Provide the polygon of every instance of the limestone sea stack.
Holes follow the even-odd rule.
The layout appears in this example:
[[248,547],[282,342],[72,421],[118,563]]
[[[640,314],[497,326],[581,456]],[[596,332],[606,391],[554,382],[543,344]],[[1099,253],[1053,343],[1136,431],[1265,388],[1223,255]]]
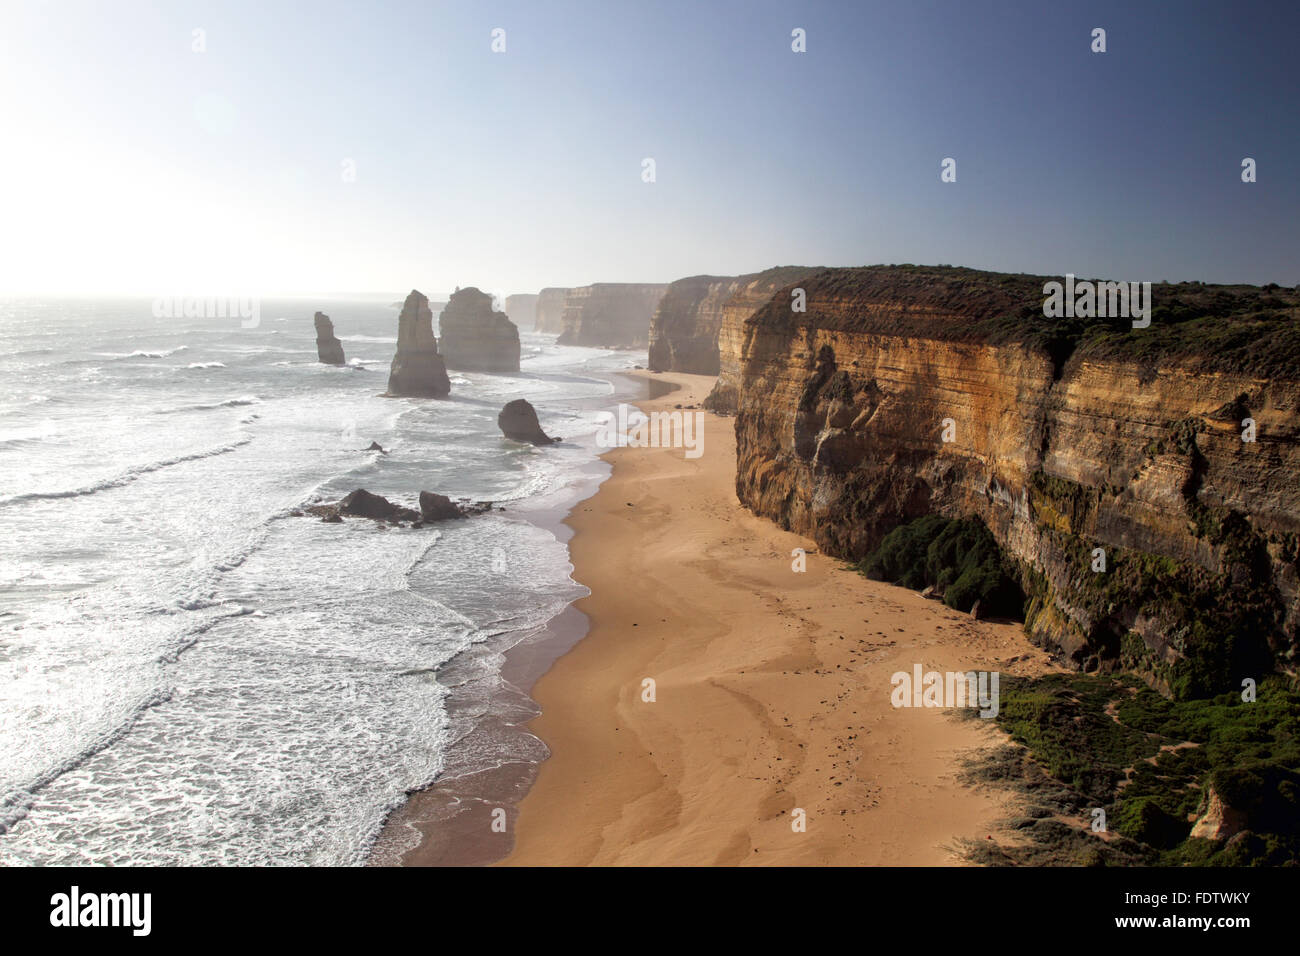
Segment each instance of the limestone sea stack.
[[319,311],[314,314],[314,320],[318,358],[321,363],[336,365],[345,365],[345,358],[343,348],[339,339],[335,336],[332,322],[328,316]]
[[508,403],[498,416],[498,424],[505,437],[515,440],[540,445],[552,444],[562,439],[548,437],[542,430],[535,410],[529,402],[523,399],[517,399]]
[[569,290],[564,307],[564,329],[558,340],[559,344],[598,347],[645,347],[648,343],[651,320],[668,284],[620,283],[598,283],[593,285]]
[[556,287],[549,287],[541,290],[537,298],[535,332],[558,333],[564,332],[564,313],[565,301],[570,290],[566,288]]
[[398,321],[398,341],[390,372],[387,395],[415,397],[443,397],[450,393],[450,381],[432,329],[432,314],[427,297],[413,289],[404,302]]
[[516,294],[505,297],[505,311],[508,318],[521,330],[532,330],[536,327],[537,315],[537,304],[539,296],[535,294]]
[[492,297],[476,288],[470,287],[455,291],[440,317],[440,353],[447,367],[467,371],[502,372],[519,372],[520,344],[518,329],[503,312],[494,310]]

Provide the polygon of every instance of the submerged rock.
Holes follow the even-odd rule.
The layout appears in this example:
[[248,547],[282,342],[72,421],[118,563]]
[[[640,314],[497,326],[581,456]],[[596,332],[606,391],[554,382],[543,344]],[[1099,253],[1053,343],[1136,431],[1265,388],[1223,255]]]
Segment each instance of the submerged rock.
[[319,361],[326,364],[339,365],[345,365],[345,358],[343,348],[340,341],[335,335],[332,322],[328,316],[319,311],[314,314],[314,323],[317,337],[316,341]]
[[508,403],[498,416],[498,425],[506,438],[540,445],[551,444],[562,439],[548,437],[542,430],[535,410],[529,402],[523,399],[517,399]]
[[413,289],[405,300],[399,318],[398,341],[390,372],[387,396],[443,397],[450,393],[450,381],[432,329],[432,314],[427,297]]
[[447,367],[459,370],[497,372],[518,372],[520,367],[520,344],[518,328],[503,312],[494,310],[492,297],[476,288],[469,287],[456,291],[441,314],[439,324],[441,353]]

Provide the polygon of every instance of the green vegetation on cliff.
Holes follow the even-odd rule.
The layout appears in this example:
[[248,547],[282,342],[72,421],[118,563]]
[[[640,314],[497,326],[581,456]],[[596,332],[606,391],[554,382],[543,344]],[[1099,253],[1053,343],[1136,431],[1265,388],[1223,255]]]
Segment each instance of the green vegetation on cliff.
[[[988,862],[1133,863],[1172,865],[1300,864],[1300,695],[1275,678],[1259,684],[1256,701],[1243,701],[1240,690],[1196,701],[1168,701],[1137,680],[1122,676],[1052,675],[1035,680],[1003,678],[998,722],[1061,787],[1025,787],[1030,796],[1048,796],[1039,809],[1078,820],[1074,833],[1066,835],[1058,826],[1039,826],[1048,815],[1032,807],[1026,818],[1011,825],[1033,841],[1022,846],[974,852]],[[1096,808],[1104,811],[1111,839],[1104,840],[1089,831]],[[987,765],[974,771],[983,779],[1006,776]],[[1206,820],[1199,836],[1191,836],[1195,821]]]
[[[1150,327],[1135,330],[1129,318],[1050,318],[1043,316],[1044,284],[1064,277],[998,273],[958,267],[903,264],[826,269],[797,281],[807,294],[807,313],[793,313],[787,289],[777,294],[752,320],[773,328],[813,327],[999,345],[1019,343],[1049,356],[1058,370],[1073,356],[1130,361],[1149,368],[1171,363],[1204,370],[1253,373],[1263,377],[1294,379],[1300,374],[1300,288],[1211,285],[1197,282],[1152,283]],[[907,304],[907,308],[870,308],[874,304]],[[1128,276],[1120,281],[1141,281],[1141,277]]]
[[[1115,489],[1089,489],[1074,482],[1037,472],[1031,476],[1031,505],[1043,537],[1077,569],[1070,583],[1070,601],[1092,625],[1088,638],[1091,645],[1110,651],[1120,668],[1136,672],[1168,688],[1173,697],[1186,700],[1213,696],[1249,677],[1258,680],[1275,669],[1267,635],[1276,633],[1286,611],[1269,570],[1268,543],[1239,512],[1188,499],[1194,534],[1222,554],[1221,567],[1213,571],[1194,563],[1137,549],[1105,547],[1105,571],[1092,571],[1094,542],[1087,539],[1085,530],[1098,504]],[[1042,576],[1030,576],[1026,621],[1054,605],[1053,593]],[[1176,654],[1172,660],[1148,647],[1129,627],[1140,617],[1152,623]],[[1195,434],[1178,423],[1158,445],[1178,448],[1184,454],[1196,455]]]
[[932,586],[942,591],[944,603],[957,610],[969,611],[978,600],[982,615],[1021,618],[1025,597],[1017,581],[1015,570],[987,528],[976,518],[950,519],[935,515],[927,515],[896,528],[887,535],[878,548],[860,562],[858,568],[864,574],[917,590]]

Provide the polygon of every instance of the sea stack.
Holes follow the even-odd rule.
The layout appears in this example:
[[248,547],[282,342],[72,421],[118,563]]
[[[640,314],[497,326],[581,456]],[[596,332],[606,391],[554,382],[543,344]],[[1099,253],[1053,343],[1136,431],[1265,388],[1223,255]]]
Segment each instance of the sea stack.
[[387,394],[391,396],[426,397],[443,397],[450,393],[450,381],[432,329],[432,314],[427,297],[413,289],[405,300],[399,317],[398,340],[390,372]]
[[345,365],[345,358],[343,348],[339,339],[335,336],[332,322],[328,316],[319,311],[314,314],[314,320],[318,358],[321,363],[336,365]]
[[529,402],[523,399],[517,399],[508,403],[498,416],[498,424],[505,437],[515,440],[540,445],[551,444],[562,439],[548,437],[542,430],[535,410]]
[[459,370],[493,372],[518,372],[520,367],[520,344],[518,328],[503,312],[494,310],[492,297],[473,286],[456,291],[441,314],[439,322],[441,354],[447,367]]

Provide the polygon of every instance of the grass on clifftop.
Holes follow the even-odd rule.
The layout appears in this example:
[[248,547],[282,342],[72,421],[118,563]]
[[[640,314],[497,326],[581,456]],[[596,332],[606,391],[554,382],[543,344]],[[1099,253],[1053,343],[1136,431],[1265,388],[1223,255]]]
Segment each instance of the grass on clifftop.
[[[1048,318],[1043,315],[1043,284],[1064,277],[997,273],[958,267],[903,264],[827,269],[797,281],[807,294],[807,314],[792,314],[788,289],[780,291],[753,319],[774,328],[793,328],[799,325],[1000,345],[1019,343],[1049,356],[1058,370],[1074,355],[1129,361],[1152,369],[1163,364],[1178,364],[1207,371],[1242,372],[1294,380],[1300,372],[1300,287],[1152,282],[1150,327],[1134,330],[1129,318]],[[906,304],[907,308],[869,309],[872,304]],[[1141,281],[1147,277],[1121,276],[1119,281]]]
[[[1034,804],[1012,827],[1031,839],[1028,844],[1016,847],[971,848],[975,856],[994,862],[1246,866],[1300,864],[1300,694],[1269,678],[1258,689],[1255,702],[1243,702],[1238,692],[1203,700],[1168,701],[1131,676],[1051,675],[1034,681],[1003,677],[998,724],[1023,746],[1038,766],[1060,786],[1024,788]],[[1205,812],[1211,788],[1238,819],[1232,834],[1222,841],[1190,836],[1195,819]],[[986,780],[1007,778],[1002,769],[1015,753],[1001,753],[996,766],[975,767],[975,777]],[[1089,832],[1095,807],[1106,811],[1107,840]],[[1032,790],[1050,794],[1050,800],[1032,800]],[[1073,817],[1073,826],[1062,829],[1060,819]]]

